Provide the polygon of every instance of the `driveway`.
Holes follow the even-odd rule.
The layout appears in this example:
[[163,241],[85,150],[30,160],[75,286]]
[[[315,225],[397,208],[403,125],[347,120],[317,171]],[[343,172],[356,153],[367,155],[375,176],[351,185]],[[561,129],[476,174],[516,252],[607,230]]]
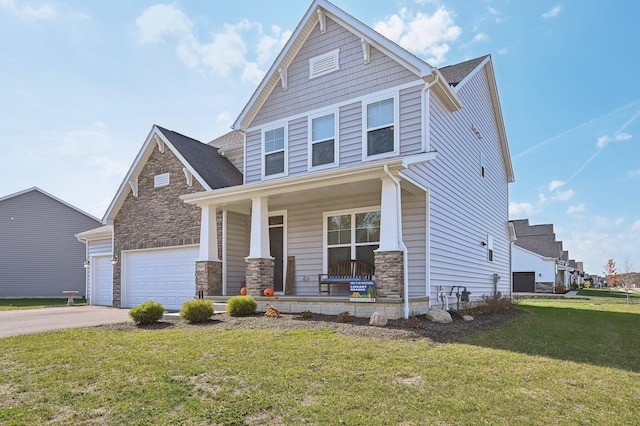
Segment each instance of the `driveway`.
[[129,309],[120,309],[108,307],[82,305],[84,306],[72,306],[16,310],[0,311],[0,338],[11,336],[74,328],[79,328],[132,321],[128,314]]

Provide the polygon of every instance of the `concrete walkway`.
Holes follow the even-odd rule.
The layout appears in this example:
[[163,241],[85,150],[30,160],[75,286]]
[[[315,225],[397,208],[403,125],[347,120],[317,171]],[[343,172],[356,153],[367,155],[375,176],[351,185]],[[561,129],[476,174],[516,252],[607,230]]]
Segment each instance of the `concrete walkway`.
[[72,306],[16,310],[0,311],[0,338],[17,335],[38,333],[56,330],[90,327],[94,326],[132,321],[128,314],[129,309],[119,309],[107,307],[82,305],[84,306]]

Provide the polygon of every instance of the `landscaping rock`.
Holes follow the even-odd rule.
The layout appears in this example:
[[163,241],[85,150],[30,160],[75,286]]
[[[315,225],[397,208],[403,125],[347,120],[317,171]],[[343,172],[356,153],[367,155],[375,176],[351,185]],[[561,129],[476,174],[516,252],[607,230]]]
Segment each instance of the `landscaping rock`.
[[463,315],[464,322],[465,321],[474,321],[474,317],[470,315]]
[[453,321],[451,315],[447,311],[434,308],[430,308],[425,315],[426,319],[438,323],[452,323]]
[[388,321],[388,319],[386,313],[382,312],[374,312],[371,317],[369,325],[374,326],[383,327],[387,325]]

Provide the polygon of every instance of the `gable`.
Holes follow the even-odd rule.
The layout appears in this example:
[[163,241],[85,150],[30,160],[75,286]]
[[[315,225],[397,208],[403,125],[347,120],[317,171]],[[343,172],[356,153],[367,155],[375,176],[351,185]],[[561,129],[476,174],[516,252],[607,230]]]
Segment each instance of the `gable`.
[[[286,90],[290,87],[288,69],[307,39],[313,31],[317,30],[324,34],[332,21],[347,30],[360,40],[360,50],[363,63],[371,63],[371,50],[378,50],[406,69],[418,79],[434,83],[434,90],[451,111],[461,108],[461,103],[451,88],[441,76],[438,70],[354,18],[331,3],[325,0],[314,0],[282,50],[232,127],[237,130],[247,130],[277,85]],[[356,82],[351,87],[357,86],[358,75],[352,75]]]
[[[216,148],[180,134],[154,125],[105,214],[102,222],[107,224],[113,221],[129,194],[137,195],[140,184],[138,180],[148,161],[157,150],[159,154],[167,153],[171,155],[167,158],[173,158],[177,161],[173,173],[173,178],[183,180],[188,188],[198,183],[199,190],[208,190],[242,184],[242,174],[229,160],[219,155]],[[163,174],[161,166],[156,174]],[[171,184],[171,173],[167,183]]]
[[12,194],[0,198],[0,203],[7,202],[4,204],[23,205],[27,199],[36,200],[41,200],[38,202],[53,206],[58,204],[64,206],[69,209],[75,211],[73,212],[87,217],[95,221],[99,221],[99,219],[62,200],[48,193],[37,187],[34,187]]

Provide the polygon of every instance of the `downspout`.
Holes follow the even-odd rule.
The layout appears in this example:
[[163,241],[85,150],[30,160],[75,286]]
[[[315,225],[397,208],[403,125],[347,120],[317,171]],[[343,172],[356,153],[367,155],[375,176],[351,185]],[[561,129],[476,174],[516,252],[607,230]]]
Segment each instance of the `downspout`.
[[403,252],[403,273],[404,289],[403,293],[404,303],[404,318],[408,320],[410,311],[409,306],[409,300],[408,289],[409,291],[408,280],[409,276],[408,271],[408,250],[403,241],[402,232],[402,219],[401,196],[400,182],[389,172],[388,165],[384,164],[384,171],[394,184],[397,190],[396,193],[398,216],[398,220],[397,224],[399,241],[398,242],[400,247]]
[[422,106],[422,111],[424,112],[424,116],[422,118],[422,134],[421,147],[423,152],[427,152],[429,140],[428,133],[429,135],[429,104],[427,96],[428,91],[431,87],[437,83],[439,78],[437,71],[434,70],[431,75],[433,76],[431,82],[426,82],[421,92]]

